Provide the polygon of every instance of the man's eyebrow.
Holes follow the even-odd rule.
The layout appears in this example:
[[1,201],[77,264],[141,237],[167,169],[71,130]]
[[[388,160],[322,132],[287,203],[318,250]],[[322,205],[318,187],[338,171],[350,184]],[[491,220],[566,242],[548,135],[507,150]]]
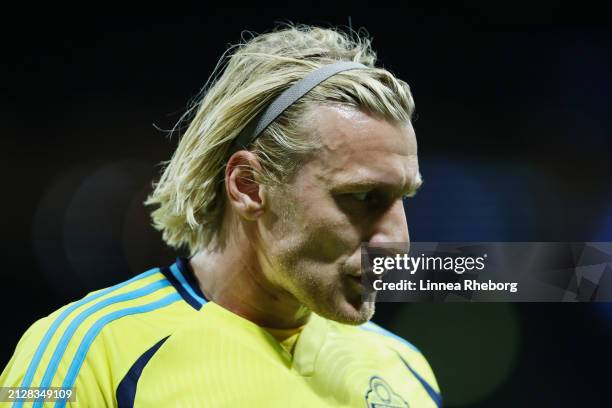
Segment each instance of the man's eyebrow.
[[339,193],[347,193],[358,192],[369,189],[380,189],[388,191],[392,191],[399,196],[404,196],[411,197],[415,195],[421,187],[423,183],[423,180],[420,174],[419,174],[414,182],[402,187],[398,188],[398,186],[392,183],[382,180],[374,179],[352,180],[343,183],[339,183],[333,190]]

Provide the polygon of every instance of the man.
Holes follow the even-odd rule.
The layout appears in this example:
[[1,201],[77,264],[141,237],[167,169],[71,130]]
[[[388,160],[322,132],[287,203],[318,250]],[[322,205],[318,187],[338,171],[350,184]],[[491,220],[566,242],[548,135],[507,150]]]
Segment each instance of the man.
[[[54,406],[185,407],[427,407],[440,405],[439,391],[433,374],[423,355],[406,341],[369,322],[374,312],[374,294],[366,293],[361,282],[360,249],[362,243],[409,242],[403,197],[413,195],[421,183],[415,135],[410,121],[414,106],[408,85],[385,70],[374,67],[375,57],[368,39],[314,26],[287,27],[254,38],[235,48],[233,54],[219,63],[226,68],[204,92],[200,102],[189,111],[190,124],[146,204],[158,207],[152,213],[154,224],[170,247],[188,247],[191,257],[178,259],[171,267],[153,269],[116,286],[92,293],[36,322],[24,335],[0,380],[1,386],[74,388],[75,402],[58,401]],[[15,402],[15,408],[31,403]],[[42,407],[43,399],[31,404]]]

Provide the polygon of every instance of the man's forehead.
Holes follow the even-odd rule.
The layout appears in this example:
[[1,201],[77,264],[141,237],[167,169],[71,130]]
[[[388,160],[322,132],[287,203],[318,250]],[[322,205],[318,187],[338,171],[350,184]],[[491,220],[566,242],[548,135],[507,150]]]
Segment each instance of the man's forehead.
[[332,152],[338,151],[342,152],[353,151],[359,153],[371,149],[396,151],[401,154],[416,154],[416,140],[412,126],[410,122],[403,124],[393,123],[381,117],[370,114],[351,106],[339,104],[335,105],[321,105],[313,108],[309,117],[312,128],[319,136],[325,150]]
[[412,185],[419,183],[416,137],[411,124],[397,124],[368,114],[350,106],[318,106],[311,113],[313,131],[317,133],[321,143],[321,150],[317,151],[315,159],[321,166],[327,180],[336,183],[346,183],[350,181],[374,182],[381,181]]

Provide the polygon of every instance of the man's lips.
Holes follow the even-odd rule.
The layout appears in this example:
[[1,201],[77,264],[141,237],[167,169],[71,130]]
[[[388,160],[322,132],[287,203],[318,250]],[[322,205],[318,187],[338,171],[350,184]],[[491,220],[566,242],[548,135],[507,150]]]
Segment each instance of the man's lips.
[[362,275],[362,271],[359,269],[354,269],[356,270],[349,271],[345,273],[347,276],[351,277],[355,277],[360,279]]
[[360,290],[362,290],[364,283],[362,279],[362,276],[357,276],[349,275],[345,278],[352,283],[348,285],[351,286],[353,286]]

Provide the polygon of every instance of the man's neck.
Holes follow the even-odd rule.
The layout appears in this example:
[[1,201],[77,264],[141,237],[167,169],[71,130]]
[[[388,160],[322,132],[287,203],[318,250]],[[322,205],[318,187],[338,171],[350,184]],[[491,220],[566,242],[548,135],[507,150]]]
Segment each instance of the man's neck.
[[191,258],[190,265],[201,289],[207,299],[244,318],[251,321],[260,326],[281,329],[297,328],[304,325],[310,317],[310,311],[299,303],[289,292],[275,285],[267,279],[260,266],[255,252],[248,240],[234,238],[221,250],[217,251],[203,250]]

